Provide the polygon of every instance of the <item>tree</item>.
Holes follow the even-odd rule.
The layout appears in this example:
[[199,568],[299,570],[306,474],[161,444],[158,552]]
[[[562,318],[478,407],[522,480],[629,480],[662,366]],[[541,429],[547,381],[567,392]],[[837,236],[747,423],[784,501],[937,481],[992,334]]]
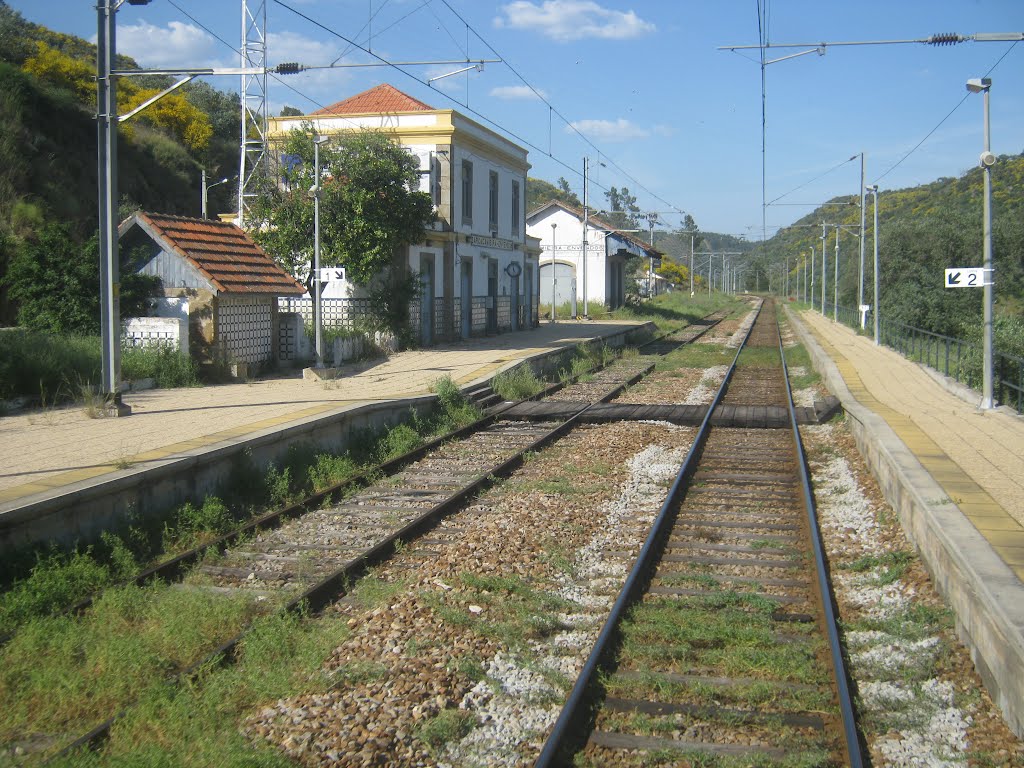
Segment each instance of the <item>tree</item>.
[[[392,264],[394,255],[400,247],[421,241],[434,216],[430,195],[419,191],[418,161],[381,131],[359,131],[333,138],[319,148],[322,174],[320,198],[321,226],[321,263],[346,267],[348,279],[364,286]],[[282,185],[267,184],[254,201],[249,221],[252,236],[292,274],[309,276],[313,254],[314,202],[307,193],[314,181],[313,135],[311,125],[291,131],[283,153],[300,159],[282,172]]]
[[557,200],[582,209],[582,205],[576,194],[569,189],[567,180],[559,177],[558,186],[539,178],[528,177],[526,195],[526,209],[528,213],[552,200]]
[[[98,334],[100,329],[99,270],[98,239],[95,235],[85,243],[77,242],[67,224],[50,222],[13,245],[14,254],[4,280],[9,289],[10,298],[17,303],[19,324],[35,330],[67,334]],[[120,305],[122,317],[144,314],[145,300],[157,292],[160,279],[132,272],[126,268],[131,259],[122,254],[121,296]]]
[[636,203],[636,197],[629,192],[628,188],[624,187],[620,190],[613,186],[605,193],[609,206],[609,210],[602,214],[603,218],[616,228],[625,230],[638,228],[640,208]]
[[304,113],[300,109],[286,105],[282,109],[279,116],[282,117],[296,116],[300,116]]
[[688,286],[689,282],[689,268],[678,263],[672,257],[666,256],[662,258],[662,265],[655,271],[658,275],[667,279],[674,285]]

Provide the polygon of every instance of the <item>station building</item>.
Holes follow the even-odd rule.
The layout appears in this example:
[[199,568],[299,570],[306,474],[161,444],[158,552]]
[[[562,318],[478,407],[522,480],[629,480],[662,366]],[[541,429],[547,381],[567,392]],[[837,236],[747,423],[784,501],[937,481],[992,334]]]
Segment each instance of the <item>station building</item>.
[[[660,266],[661,253],[630,233],[616,228],[598,216],[590,215],[585,218],[583,210],[558,200],[551,200],[530,212],[527,217],[527,232],[540,240],[542,252],[540,260],[540,288],[541,302],[550,305],[552,293],[558,308],[570,303],[573,316],[585,314],[584,301],[588,312],[595,306],[611,310],[622,306],[625,301],[626,266],[629,257],[643,257],[642,269],[646,275],[650,265]],[[586,251],[584,255],[584,232],[586,232]]]
[[[436,109],[385,83],[307,115],[270,118],[268,126],[268,143],[272,162],[287,134],[310,124],[319,135],[330,137],[353,131],[372,129],[387,132],[420,161],[421,189],[432,196],[437,220],[422,242],[408,246],[407,253],[397,255],[408,268],[420,276],[421,297],[410,310],[421,344],[492,334],[534,327],[538,323],[540,242],[527,235],[525,209],[526,180],[528,171],[527,150],[452,109]],[[339,301],[358,301],[361,295],[357,285],[330,285],[324,311],[325,322],[330,321],[332,294]]]

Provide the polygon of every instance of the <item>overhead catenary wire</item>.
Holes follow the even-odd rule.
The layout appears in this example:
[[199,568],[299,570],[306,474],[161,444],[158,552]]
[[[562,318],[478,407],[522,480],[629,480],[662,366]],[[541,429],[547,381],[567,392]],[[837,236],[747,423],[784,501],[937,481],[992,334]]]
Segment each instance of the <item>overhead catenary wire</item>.
[[[884,172],[874,179],[873,183],[876,184],[897,168],[924,144],[964,103],[969,98],[970,94],[968,91],[961,99],[919,142]],[[991,74],[1006,57],[1017,45],[1019,41],[1015,41],[1008,48],[987,71],[984,76],[986,77]]]
[[[457,11],[452,7],[448,0],[440,0],[454,16],[465,24],[481,42],[496,56],[502,59],[506,67],[543,103],[549,107],[550,113],[555,115],[585,143],[596,152],[603,154],[608,163],[617,170],[633,184],[656,200],[671,208],[681,216],[685,215],[682,210],[649,189],[596,146],[592,140],[588,137],[554,107],[543,93],[536,88],[486,39]],[[581,172],[573,166],[566,166],[574,175],[581,176]],[[549,157],[554,158],[549,151]]]
[[[428,82],[398,65],[371,51],[332,28],[291,6],[282,0],[273,0],[276,4],[289,11],[322,30],[358,48],[388,67],[429,88]],[[492,119],[449,94],[442,94],[446,98],[458,105],[476,117],[530,148],[547,155],[552,161],[561,166],[574,175],[581,175],[576,166],[557,157],[551,153],[547,153],[533,142]],[[667,206],[671,207],[680,215],[685,215],[683,211],[668,201],[655,194],[638,182],[635,182],[640,188]],[[611,165],[618,169],[622,174],[631,180],[636,181],[630,174],[604,155]],[[500,59],[500,54],[482,38],[479,39]],[[550,103],[545,100],[551,110],[563,120],[566,120]],[[601,152],[591,141],[583,137],[586,142],[596,151]],[[594,181],[594,184],[606,192],[611,190]]]

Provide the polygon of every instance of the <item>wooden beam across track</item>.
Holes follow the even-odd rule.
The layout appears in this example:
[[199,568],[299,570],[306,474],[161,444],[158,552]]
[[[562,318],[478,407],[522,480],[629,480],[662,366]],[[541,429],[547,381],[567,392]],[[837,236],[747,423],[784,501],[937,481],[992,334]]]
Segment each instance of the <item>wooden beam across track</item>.
[[[646,405],[613,402],[592,405],[580,418],[581,423],[603,423],[617,421],[663,421],[686,426],[700,426],[708,410],[708,405]],[[712,426],[754,428],[789,428],[789,414],[787,408],[776,406],[738,406],[720,405],[711,416]],[[540,401],[519,403],[501,413],[502,420],[533,421],[568,419],[583,410],[587,404],[568,402]],[[822,424],[832,418],[839,408],[838,402],[833,396],[810,407],[796,407],[797,424]]]

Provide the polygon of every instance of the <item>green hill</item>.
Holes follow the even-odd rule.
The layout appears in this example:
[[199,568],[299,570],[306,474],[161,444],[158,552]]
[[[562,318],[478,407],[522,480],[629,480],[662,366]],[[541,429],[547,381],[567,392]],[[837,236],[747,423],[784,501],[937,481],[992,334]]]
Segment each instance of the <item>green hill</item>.
[[[944,177],[923,186],[879,192],[880,303],[883,316],[938,333],[956,336],[974,336],[980,323],[982,291],[943,288],[944,268],[981,266],[983,255],[982,222],[983,178],[981,168],[974,168],[958,177]],[[798,259],[815,251],[820,282],[821,222],[827,222],[828,303],[832,302],[832,278],[836,223],[852,228],[843,232],[840,248],[839,306],[856,308],[859,266],[859,244],[855,233],[861,217],[855,196],[835,198],[830,203],[851,202],[851,206],[823,206],[778,232],[754,258],[760,270],[777,269],[789,257],[792,287]],[[1024,154],[1000,156],[993,170],[993,242],[996,313],[1013,318],[1024,312]],[[869,304],[872,293],[872,200],[867,196],[867,240],[865,244],[865,302]]]

